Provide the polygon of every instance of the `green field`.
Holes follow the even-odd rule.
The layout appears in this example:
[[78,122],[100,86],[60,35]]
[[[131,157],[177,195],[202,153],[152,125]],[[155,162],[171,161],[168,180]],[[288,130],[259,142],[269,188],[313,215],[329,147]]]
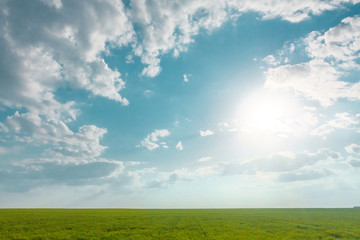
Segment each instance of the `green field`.
[[175,210],[105,209],[0,209],[0,239],[142,239],[264,239],[360,239],[360,209],[231,209]]

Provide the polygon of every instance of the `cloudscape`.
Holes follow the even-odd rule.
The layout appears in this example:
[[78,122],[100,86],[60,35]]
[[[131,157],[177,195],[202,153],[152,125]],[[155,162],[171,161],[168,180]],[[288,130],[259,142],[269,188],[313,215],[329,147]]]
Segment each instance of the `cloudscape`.
[[2,0],[0,6],[0,207],[98,207],[143,208],[312,207],[350,207],[360,203],[360,0],[267,1],[263,0],[192,0],[178,1],[156,0],[94,0],[84,1],[62,0]]

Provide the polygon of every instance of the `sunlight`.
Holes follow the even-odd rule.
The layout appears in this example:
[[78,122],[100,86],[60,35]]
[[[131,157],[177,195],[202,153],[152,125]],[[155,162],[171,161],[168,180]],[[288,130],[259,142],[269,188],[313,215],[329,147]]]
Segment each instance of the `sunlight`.
[[250,94],[244,98],[240,106],[240,110],[238,115],[242,129],[246,131],[262,131],[271,132],[275,133],[284,131],[284,128],[286,128],[286,123],[289,118],[294,114],[297,108],[296,104],[293,99],[290,98],[285,95],[277,94],[279,93],[268,92],[261,90],[262,91],[257,91]]

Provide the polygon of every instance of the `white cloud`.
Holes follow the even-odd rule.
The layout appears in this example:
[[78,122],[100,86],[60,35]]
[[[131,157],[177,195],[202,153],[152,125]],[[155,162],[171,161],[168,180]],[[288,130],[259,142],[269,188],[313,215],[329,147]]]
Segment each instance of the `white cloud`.
[[150,90],[145,90],[144,93],[145,96],[148,97],[152,95],[152,91]]
[[209,136],[214,134],[215,133],[210,130],[202,131],[200,129],[200,136]]
[[326,59],[331,58],[339,63],[343,67],[347,68],[353,66],[359,67],[354,61],[359,58],[358,52],[360,49],[360,16],[353,17],[348,17],[342,20],[340,24],[330,29],[323,34],[319,32],[313,32],[304,40],[308,44],[307,51],[311,57],[321,59]]
[[289,52],[292,53],[295,51],[295,47],[296,48],[294,43],[291,43],[289,48]]
[[129,64],[132,63],[134,63],[133,56],[131,55],[127,55],[125,58],[125,62]]
[[[144,147],[151,151],[155,149],[161,147],[155,142],[158,142],[160,137],[161,138],[166,137],[170,135],[170,132],[166,129],[162,129],[160,130],[156,130],[150,134],[143,140],[140,143],[137,147]],[[167,147],[166,143],[162,141],[161,145],[165,146],[165,148]]]
[[163,148],[168,149],[169,148],[166,142],[160,142],[160,144]]
[[[122,1],[106,0],[102,1],[40,0],[32,0],[25,5],[18,1],[1,1],[0,26],[2,33],[0,37],[0,55],[4,61],[0,61],[0,108],[8,107],[19,111],[0,124],[0,132],[13,136],[12,140],[34,144],[44,144],[49,150],[45,153],[55,155],[45,161],[53,161],[57,158],[60,163],[82,161],[95,161],[107,148],[99,142],[108,130],[92,125],[84,125],[75,130],[69,128],[68,123],[77,119],[79,112],[75,101],[61,102],[56,94],[59,88],[67,87],[87,90],[91,95],[103,97],[126,105],[130,102],[119,93],[125,88],[125,82],[121,77],[121,70],[111,69],[102,56],[109,54],[115,48],[129,47],[133,52],[124,58],[128,62],[132,62],[137,56],[145,66],[142,73],[153,78],[161,71],[160,56],[172,52],[175,57],[187,50],[187,46],[194,41],[194,37],[203,29],[209,31],[220,27],[227,20],[236,18],[239,14],[251,11],[259,13],[264,20],[277,17],[292,22],[297,22],[326,11],[340,7],[342,3],[356,1],[297,1],[279,0],[274,4],[264,0],[256,1],[247,0],[243,1],[158,1],[132,0],[129,7],[125,9]],[[304,87],[298,90],[310,95],[315,94],[313,98],[329,105],[340,96],[358,100],[360,85],[339,82],[337,78],[340,73],[327,60],[331,55],[340,63],[343,69],[355,68],[356,60],[355,51],[358,51],[358,18],[348,18],[343,21],[342,25],[326,34],[313,33],[309,39],[309,55],[317,59],[319,65],[325,65],[323,77],[330,77],[330,82],[325,83],[343,89],[331,97],[316,94],[322,88]],[[158,140],[171,134],[167,129],[153,131],[139,145],[150,150],[159,148]],[[108,168],[102,173],[95,172],[95,176],[104,176],[113,170]],[[212,130],[200,131],[201,136],[213,135]],[[341,32],[342,39],[336,39],[336,31]],[[290,87],[295,88],[302,83],[296,81]],[[334,47],[332,43],[341,41],[339,47]],[[314,68],[312,77],[321,71]],[[313,63],[307,67],[312,68],[317,64]],[[137,25],[137,34],[132,28]],[[166,148],[167,144],[159,144]]]
[[238,131],[237,127],[234,126],[229,124],[228,122],[220,122],[219,124],[218,122],[219,131],[224,132],[222,131],[232,132],[236,132]]
[[183,150],[183,146],[181,141],[179,141],[176,145],[176,149],[182,151]]
[[208,156],[204,157],[202,157],[197,160],[199,162],[206,162],[212,159],[212,157]]
[[277,173],[282,172],[287,172],[301,169],[306,167],[315,165],[316,163],[323,162],[333,161],[341,159],[341,155],[339,153],[332,151],[328,149],[322,149],[317,152],[313,153],[304,152],[302,153],[282,152],[273,154],[267,157],[258,158],[246,160],[242,162],[228,163],[223,163],[223,175],[246,174],[251,174],[269,172]]
[[59,161],[64,163],[68,162],[85,161],[91,160],[101,155],[101,154],[107,147],[100,144],[100,139],[106,134],[107,130],[103,128],[99,128],[93,125],[87,125],[81,126],[77,132],[72,132],[63,121],[57,120],[47,120],[36,114],[32,113],[22,113],[17,112],[12,116],[7,117],[6,123],[9,129],[18,134],[17,141],[38,145],[39,144],[52,145],[48,152],[52,157],[54,161]]
[[[312,14],[320,14],[325,11],[337,8],[346,2],[355,3],[354,1],[336,1],[324,2],[319,0],[294,4],[292,1],[279,1],[275,4],[270,4],[265,1],[196,1],[176,2],[136,0],[131,1],[130,7],[125,10],[122,2],[109,0],[100,3],[96,1],[77,2],[71,1],[49,0],[37,1],[29,2],[29,7],[40,10],[43,14],[37,14],[37,11],[27,11],[17,2],[7,1],[2,3],[2,9],[1,13],[3,34],[0,38],[0,54],[7,62],[2,62],[0,67],[1,73],[0,104],[11,107],[24,107],[31,111],[40,111],[44,114],[66,114],[70,111],[74,111],[74,103],[68,104],[66,108],[54,98],[54,93],[59,86],[63,86],[68,84],[72,87],[86,89],[96,96],[100,96],[117,101],[125,105],[129,104],[128,100],[118,93],[126,86],[119,71],[111,69],[104,61],[101,54],[109,54],[114,47],[130,46],[133,50],[133,54],[141,58],[142,63],[146,65],[143,70],[143,74],[153,77],[160,73],[160,56],[171,51],[176,55],[187,50],[187,45],[193,42],[200,29],[212,30],[221,26],[224,22],[237,16],[241,13],[252,11],[259,12],[264,19],[279,17],[287,21],[296,22],[306,19]],[[342,21],[344,25],[356,26],[356,19],[349,18]],[[354,50],[356,39],[347,45],[347,49]],[[126,62],[132,62],[133,58],[131,54],[126,57]],[[133,29],[134,24],[139,26],[137,35]],[[354,97],[358,88],[354,88]]]
[[[99,55],[106,50],[106,44],[120,46],[132,41],[134,34],[131,23],[128,21],[121,2],[105,1],[101,4],[94,1],[82,2],[62,1],[56,11],[50,6],[38,1],[32,1],[29,6],[42,12],[40,15],[37,11],[24,11],[24,6],[20,6],[18,2],[7,1],[3,7],[6,11],[1,11],[3,32],[0,42],[1,55],[11,61],[11,65],[7,65],[3,62],[0,67],[2,72],[0,76],[3,80],[0,89],[6,89],[6,91],[0,91],[0,102],[6,106],[15,107],[37,108],[39,104],[43,108],[48,109],[52,106],[46,107],[49,100],[58,104],[51,95],[59,86],[69,83],[73,87],[83,88],[94,94],[118,101],[126,105],[128,101],[120,96],[118,92],[125,86],[119,72],[111,70]],[[28,26],[37,26],[34,29]],[[89,11],[95,13],[89,15]]]
[[303,171],[296,173],[288,173],[280,174],[278,178],[277,177],[277,181],[282,182],[289,182],[304,181],[308,181],[320,179],[326,177],[327,177],[333,174],[333,172],[327,169],[321,169],[320,171],[318,170]]
[[143,40],[138,42],[134,50],[135,55],[140,56],[142,63],[149,65],[143,69],[143,74],[152,77],[156,76],[160,71],[160,56],[172,51],[175,58],[182,52],[187,50],[187,46],[194,41],[193,37],[199,33],[200,29],[204,29],[210,31],[220,27],[225,21],[236,18],[243,13],[248,12],[257,12],[261,14],[263,19],[280,17],[284,20],[292,22],[299,22],[309,18],[311,14],[318,15],[325,11],[334,9],[339,7],[344,3],[348,3],[348,0],[340,0],[326,2],[318,0],[302,2],[282,0],[277,1],[276,4],[270,4],[266,0],[256,1],[247,0],[245,1],[220,0],[216,1],[209,0],[203,1],[188,1],[176,2],[136,0],[131,2],[131,7],[128,13],[134,24],[139,25],[142,30]]
[[280,61],[276,59],[273,55],[269,55],[265,57],[262,59],[262,60],[268,64],[271,65],[275,66],[276,65],[280,64]]
[[351,144],[345,147],[346,152],[354,154],[360,154],[360,145],[356,144]]
[[67,124],[75,119],[79,113],[76,101],[60,102],[55,94],[59,88],[66,87],[88,90],[90,94],[107,98],[119,102],[125,106],[129,103],[127,99],[122,97],[119,93],[124,88],[125,84],[119,71],[110,69],[103,59],[102,54],[107,54],[112,47],[120,47],[134,41],[134,32],[124,10],[123,3],[109,0],[101,3],[95,1],[81,2],[50,0],[38,1],[34,0],[28,3],[26,7],[19,2],[5,1],[1,3],[0,24],[2,31],[0,38],[0,53],[3,59],[8,59],[0,63],[0,107],[4,106],[14,109],[21,109],[22,113],[17,112],[12,116],[8,116],[6,123],[0,123],[1,132],[8,132],[8,136],[12,137],[11,141],[16,141],[50,145],[48,152],[59,156],[92,158],[100,155],[106,147],[99,144],[99,140],[107,131],[92,125],[86,125],[79,128],[79,132],[70,131]]
[[318,32],[311,32],[303,41],[306,46],[307,55],[312,59],[310,61],[291,65],[284,65],[274,68],[270,68],[265,72],[266,80],[265,87],[270,88],[285,88],[302,94],[306,97],[310,99],[319,101],[323,106],[327,106],[331,105],[340,98],[345,98],[351,100],[360,100],[360,82],[353,83],[340,80],[340,78],[346,75],[350,70],[360,70],[360,65],[357,60],[359,60],[360,40],[360,16],[346,18],[338,25],[330,29],[324,33]]
[[314,100],[318,100],[323,106],[328,106],[333,104],[338,98],[345,97],[347,92],[354,92],[351,90],[354,86],[345,82],[337,80],[340,74],[337,70],[328,63],[321,60],[311,60],[310,62],[291,65],[284,65],[274,68],[267,69],[265,87],[271,89],[284,88],[289,90],[293,90],[298,93],[302,93],[304,96]]
[[292,22],[299,22],[308,19],[312,14],[319,15],[325,11],[334,9],[340,6],[344,3],[355,3],[358,1],[347,1],[349,0],[341,1],[322,1],[318,0],[312,1],[305,1],[299,2],[295,0],[287,1],[283,1],[269,2],[265,0],[256,1],[252,1],[230,1],[230,6],[235,5],[239,12],[246,11],[252,11],[259,12],[263,17],[263,19],[269,19],[277,17],[281,17],[284,21],[285,20]]
[[335,115],[335,119],[327,121],[326,123],[311,131],[311,135],[322,136],[324,137],[335,131],[337,129],[344,129],[353,127],[360,124],[360,116],[359,114],[355,115],[351,115],[350,113],[345,112],[343,113],[336,113]]
[[189,74],[190,75],[183,74],[183,81],[185,82],[189,82],[189,78],[188,77],[192,76]]

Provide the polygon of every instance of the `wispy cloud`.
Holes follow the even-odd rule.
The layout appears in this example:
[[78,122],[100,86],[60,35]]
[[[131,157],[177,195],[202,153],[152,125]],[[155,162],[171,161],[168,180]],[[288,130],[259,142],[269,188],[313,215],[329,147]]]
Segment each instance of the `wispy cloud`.
[[344,112],[342,113],[337,113],[335,114],[335,118],[332,120],[327,121],[326,123],[311,131],[311,135],[313,135],[325,137],[336,130],[337,129],[341,129],[352,128],[358,125],[360,125],[360,114],[352,115],[350,113]]
[[354,154],[360,154],[360,145],[354,143],[352,144],[351,144],[345,147],[346,152]]
[[179,141],[176,145],[176,149],[182,151],[184,149],[181,141]]
[[210,156],[205,156],[207,157],[202,157],[196,160],[199,162],[206,162],[212,159],[212,157]]
[[189,77],[192,75],[190,74],[186,75],[188,74],[183,74],[183,81],[185,82],[189,82]]
[[204,137],[205,136],[209,136],[214,134],[214,132],[210,130],[201,131],[200,129],[200,136]]
[[284,152],[276,153],[266,157],[250,159],[241,162],[229,163],[223,163],[223,175],[250,174],[254,174],[264,172],[275,172],[273,173],[287,172],[301,169],[307,167],[312,166],[320,162],[337,161],[341,159],[341,155],[339,153],[332,151],[328,149],[322,149],[314,153],[310,153],[306,152],[300,153]]

